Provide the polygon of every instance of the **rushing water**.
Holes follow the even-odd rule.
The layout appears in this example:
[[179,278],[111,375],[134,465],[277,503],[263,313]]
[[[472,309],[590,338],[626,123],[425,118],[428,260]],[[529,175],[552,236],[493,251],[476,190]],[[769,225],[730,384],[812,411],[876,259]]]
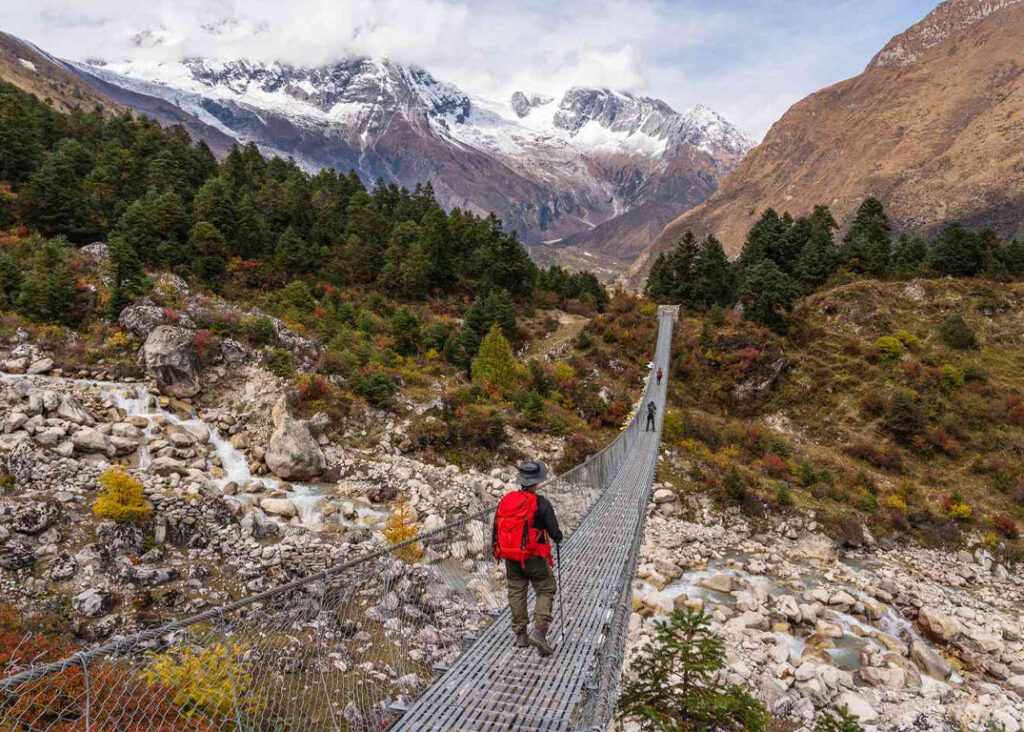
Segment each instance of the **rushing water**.
[[[162,422],[182,427],[203,427],[210,433],[209,443],[217,455],[224,474],[213,481],[222,489],[232,482],[241,488],[254,481],[261,483],[264,490],[283,491],[296,507],[299,519],[307,528],[319,530],[324,526],[324,510],[329,504],[338,507],[344,502],[334,495],[328,486],[312,483],[299,483],[285,484],[273,477],[254,475],[244,454],[233,445],[215,426],[204,421],[194,414],[187,419],[162,408],[142,384],[36,375],[4,375],[5,379],[23,378],[44,383],[72,384],[100,390],[110,397],[112,404],[124,412],[125,416],[145,419],[148,425],[143,431],[136,454],[138,468],[144,472],[153,464],[149,444],[160,431],[157,426]],[[356,518],[344,518],[336,511],[337,520],[343,525],[350,527],[380,528],[387,519],[389,513],[381,508],[354,501]],[[253,502],[253,495],[243,493],[224,497],[250,506]]]
[[[862,620],[849,614],[827,607],[819,613],[819,620],[837,627],[843,632],[841,637],[832,639],[819,651],[828,655],[835,666],[852,672],[860,668],[863,653],[887,652],[888,648],[877,637],[878,633],[884,633],[908,644],[916,640],[930,645],[919,633],[913,624],[892,607],[876,600],[854,586],[841,583],[843,589],[859,600],[883,607],[882,617],[876,620]],[[681,596],[702,599],[706,606],[723,605],[734,607],[737,602],[736,592],[721,592],[701,586],[702,580],[721,574],[733,575],[736,590],[750,589],[753,584],[767,584],[769,598],[791,593],[799,602],[804,591],[821,586],[826,579],[819,568],[807,567],[807,571],[801,573],[798,584],[800,589],[784,587],[779,579],[766,575],[752,574],[730,564],[744,560],[743,554],[728,553],[723,560],[709,560],[706,569],[689,571],[665,587],[663,594],[674,600]],[[796,626],[792,632],[777,631],[773,633],[779,644],[785,644],[789,650],[789,663],[798,666],[808,648],[808,640],[816,631],[811,628]],[[843,566],[853,576],[875,565],[843,560]],[[962,683],[962,679],[955,672],[948,682],[954,684]]]

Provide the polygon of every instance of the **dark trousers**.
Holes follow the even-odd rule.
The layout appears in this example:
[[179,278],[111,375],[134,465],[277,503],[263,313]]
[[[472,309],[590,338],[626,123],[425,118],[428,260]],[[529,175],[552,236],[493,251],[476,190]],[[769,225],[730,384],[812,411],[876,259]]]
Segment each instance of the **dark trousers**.
[[556,593],[556,583],[554,575],[546,559],[541,557],[533,557],[522,563],[505,560],[508,591],[508,599],[512,617],[511,623],[513,631],[517,634],[526,630],[529,622],[527,599],[528,587],[532,584],[536,597],[534,612],[534,627],[539,628],[547,628],[551,621],[553,604]]
[[652,413],[647,415],[647,420],[646,424],[645,431],[656,431],[655,424],[655,417]]

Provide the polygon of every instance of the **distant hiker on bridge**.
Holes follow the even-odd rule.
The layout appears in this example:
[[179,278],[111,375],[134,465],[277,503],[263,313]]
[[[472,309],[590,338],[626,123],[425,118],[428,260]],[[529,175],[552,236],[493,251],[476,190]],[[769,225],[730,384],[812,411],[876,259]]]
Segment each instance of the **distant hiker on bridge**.
[[647,415],[645,431],[656,431],[655,422],[655,417],[657,410],[656,403],[652,399],[647,406]]
[[[508,587],[508,598],[517,647],[535,646],[540,656],[548,656],[554,651],[546,636],[552,616],[552,609],[556,591],[556,583],[552,568],[551,541],[559,545],[563,537],[550,501],[536,494],[537,486],[546,479],[548,472],[544,463],[537,461],[525,461],[519,467],[520,490],[507,493],[499,503],[492,528],[492,547],[496,561],[504,560]],[[528,633],[527,591],[531,584],[536,595],[534,614],[534,630]]]
[[663,377],[663,371],[660,365],[657,369],[656,376],[657,385],[660,387]]

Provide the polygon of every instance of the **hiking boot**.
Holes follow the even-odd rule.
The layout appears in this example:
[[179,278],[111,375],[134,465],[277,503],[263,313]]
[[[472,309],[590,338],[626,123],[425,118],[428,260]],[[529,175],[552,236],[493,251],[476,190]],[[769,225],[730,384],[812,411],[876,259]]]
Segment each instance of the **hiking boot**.
[[530,646],[528,631],[524,629],[515,635],[515,648],[525,648]]
[[536,647],[540,656],[545,657],[550,656],[554,649],[549,643],[546,637],[547,628],[543,629],[538,628],[529,634],[528,640],[530,644]]

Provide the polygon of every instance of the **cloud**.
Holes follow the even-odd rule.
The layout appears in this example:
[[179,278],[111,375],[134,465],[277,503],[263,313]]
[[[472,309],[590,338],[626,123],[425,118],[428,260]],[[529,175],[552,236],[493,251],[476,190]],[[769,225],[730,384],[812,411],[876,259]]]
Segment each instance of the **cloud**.
[[895,10],[890,0],[865,0],[822,3],[811,0],[561,0],[518,0],[256,0],[93,0],[86,5],[74,0],[6,0],[0,8],[0,27],[65,58],[117,60],[144,56],[164,60],[195,56],[318,64],[356,55],[383,56],[424,67],[439,78],[476,93],[501,97],[515,90],[555,94],[572,85],[604,86],[654,95],[680,110],[697,103],[706,103],[755,136],[761,136],[791,103],[817,88],[859,71],[887,39],[921,17],[929,9],[926,0],[911,0]]

